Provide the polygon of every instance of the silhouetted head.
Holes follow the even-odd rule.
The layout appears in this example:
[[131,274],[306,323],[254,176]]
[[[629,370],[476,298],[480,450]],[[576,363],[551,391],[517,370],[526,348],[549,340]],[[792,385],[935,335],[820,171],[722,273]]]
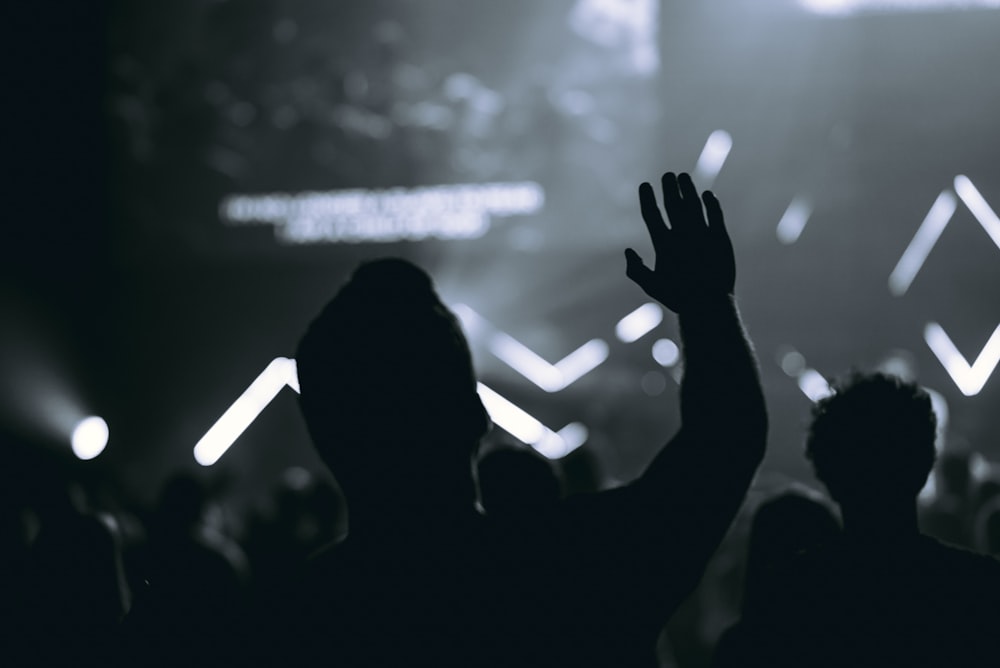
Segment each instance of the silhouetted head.
[[767,606],[769,595],[782,586],[781,577],[786,576],[790,565],[798,556],[820,548],[834,540],[840,531],[839,523],[829,508],[821,502],[800,493],[790,491],[785,492],[762,503],[754,515],[748,544],[744,600],[744,612],[755,612],[762,606]]
[[350,503],[367,493],[392,493],[399,485],[430,490],[462,476],[471,484],[471,457],[490,424],[479,398],[469,348],[456,317],[439,300],[429,276],[415,265],[401,259],[384,259],[362,264],[308,328],[299,345],[297,355],[301,407],[314,445],[341,485]]
[[540,455],[529,449],[505,447],[493,451],[483,456],[477,464],[481,505],[488,516],[499,519],[519,519],[532,516],[540,511],[553,506],[560,500],[561,488],[559,479],[551,464]]
[[841,505],[866,506],[886,501],[897,503],[915,500],[934,464],[936,421],[929,395],[916,385],[885,374],[856,374],[834,388],[834,393],[814,406],[805,452],[812,463],[817,477],[825,484],[833,498]]

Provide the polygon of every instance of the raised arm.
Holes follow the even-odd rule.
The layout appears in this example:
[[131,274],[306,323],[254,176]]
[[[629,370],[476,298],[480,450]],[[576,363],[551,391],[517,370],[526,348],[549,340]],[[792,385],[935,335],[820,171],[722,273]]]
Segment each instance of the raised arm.
[[626,249],[627,275],[648,294],[679,315],[684,361],[684,374],[681,386],[681,430],[659,452],[642,476],[630,486],[640,502],[655,543],[667,552],[673,569],[663,577],[675,579],[664,584],[684,589],[695,586],[711,554],[715,551],[741,504],[764,453],[767,428],[766,410],[752,349],[742,327],[734,299],[735,267],[734,255],[719,202],[710,191],[700,198],[689,175],[668,173],[662,177],[663,202],[669,228],[659,210],[652,186],[644,182],[639,189],[640,209],[657,257],[651,270],[633,249]]
[[[691,457],[690,465],[714,464],[712,468],[740,468],[748,481],[763,456],[767,429],[766,411],[753,352],[741,324],[734,297],[735,260],[720,204],[710,191],[700,198],[689,175],[665,173],[662,180],[664,206],[670,226],[664,222],[651,185],[644,182],[639,189],[641,211],[656,254],[655,269],[648,268],[634,250],[626,249],[626,274],[648,294],[679,315],[684,357],[684,375],[681,387],[681,406],[683,447],[666,446],[641,479],[653,495],[667,482],[678,483],[674,458]],[[741,497],[746,488],[737,491]]]

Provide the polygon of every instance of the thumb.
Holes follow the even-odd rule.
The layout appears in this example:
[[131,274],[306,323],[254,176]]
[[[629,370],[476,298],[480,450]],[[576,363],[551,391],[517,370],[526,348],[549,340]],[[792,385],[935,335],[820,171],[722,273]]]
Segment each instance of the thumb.
[[646,267],[641,258],[632,248],[625,249],[626,265],[626,276],[646,291],[648,292],[647,288],[653,276],[653,271]]

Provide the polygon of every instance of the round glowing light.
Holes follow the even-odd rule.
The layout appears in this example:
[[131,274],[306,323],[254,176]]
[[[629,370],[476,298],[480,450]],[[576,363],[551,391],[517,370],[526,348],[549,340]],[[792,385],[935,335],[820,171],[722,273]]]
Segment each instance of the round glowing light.
[[650,371],[643,375],[641,379],[641,386],[644,392],[649,396],[653,397],[661,395],[665,390],[667,386],[667,382],[665,377],[662,373],[655,371]]
[[668,339],[661,339],[656,341],[653,345],[652,351],[654,359],[661,365],[665,367],[670,367],[674,365],[679,361],[680,353],[678,346],[672,341]]
[[74,429],[71,440],[72,450],[79,459],[88,460],[95,458],[103,452],[109,439],[109,429],[106,421],[97,416],[90,416],[80,421]]
[[790,350],[783,355],[780,360],[780,365],[784,373],[791,377],[796,377],[802,373],[806,367],[806,360],[802,354],[794,350]]

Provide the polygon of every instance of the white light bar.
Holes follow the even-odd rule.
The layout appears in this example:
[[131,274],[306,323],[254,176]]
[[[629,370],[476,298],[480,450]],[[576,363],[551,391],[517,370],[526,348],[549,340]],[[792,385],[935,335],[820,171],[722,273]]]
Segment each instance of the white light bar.
[[778,224],[776,231],[777,238],[782,243],[788,245],[796,242],[807,224],[812,212],[812,206],[805,198],[795,197],[789,205]]
[[968,177],[959,174],[954,181],[955,189],[959,196],[970,210],[996,245],[1000,249],[1000,219]]
[[492,421],[519,440],[531,446],[542,455],[550,459],[557,459],[565,456],[582,445],[586,441],[588,434],[586,427],[578,422],[570,423],[558,432],[553,431],[522,409],[482,383],[477,383],[478,393]]
[[609,354],[609,345],[601,339],[592,339],[584,344],[554,365],[562,377],[562,386],[558,389],[563,389],[594,369],[605,361]]
[[816,402],[832,395],[832,390],[827,380],[815,369],[807,368],[800,373],[797,380],[798,385],[800,389],[811,401]]
[[529,380],[547,392],[555,392],[561,390],[566,384],[560,371],[541,357],[512,337],[503,332],[497,332],[490,341],[490,350],[495,356]]
[[1000,325],[998,325],[973,364],[969,364],[940,325],[933,321],[925,326],[924,339],[964,396],[974,396],[980,392],[1000,361]]
[[814,13],[833,16],[843,16],[867,12],[874,13],[905,12],[933,11],[971,9],[991,9],[1000,8],[1000,0],[799,0],[799,4],[804,8]]
[[710,188],[725,162],[730,152],[733,142],[731,135],[724,130],[716,130],[709,136],[697,162],[693,175],[694,182],[702,189]]
[[198,442],[194,449],[194,456],[199,465],[208,466],[215,464],[218,460],[286,385],[299,392],[296,361],[283,357],[279,357],[273,360],[212,426]]
[[942,233],[950,221],[957,207],[957,201],[952,193],[946,190],[940,193],[889,277],[889,291],[896,296],[901,296],[906,292]]
[[624,317],[616,324],[615,331],[617,338],[626,343],[634,342],[652,330],[663,321],[663,309],[656,303],[646,303]]

